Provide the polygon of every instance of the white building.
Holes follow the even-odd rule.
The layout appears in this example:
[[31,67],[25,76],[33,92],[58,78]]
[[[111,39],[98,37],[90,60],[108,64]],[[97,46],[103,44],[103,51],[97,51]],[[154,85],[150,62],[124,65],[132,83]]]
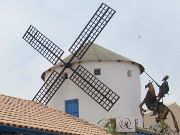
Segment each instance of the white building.
[[[90,72],[95,75],[98,79],[106,85],[120,97],[113,107],[108,111],[107,111],[102,107],[94,100],[82,90],[73,82],[67,78],[60,88],[52,98],[48,104],[50,106],[62,111],[66,112],[68,108],[67,107],[68,103],[72,108],[75,103],[75,108],[71,110],[73,115],[75,115],[81,118],[91,122],[96,123],[102,119],[107,118],[113,118],[118,116],[127,117],[135,117],[141,124],[141,117],[139,111],[139,105],[141,101],[141,91],[140,76],[143,71],[143,66],[127,58],[113,52],[98,45],[93,44],[86,53],[81,60],[77,59],[72,62],[72,67],[75,69],[79,64],[86,68]],[[42,74],[42,79],[46,80],[52,71],[55,70],[59,73],[63,67],[63,63],[58,63],[58,64],[49,69]],[[69,76],[73,73],[68,67],[65,72]],[[66,61],[72,56],[70,55],[63,60]]]

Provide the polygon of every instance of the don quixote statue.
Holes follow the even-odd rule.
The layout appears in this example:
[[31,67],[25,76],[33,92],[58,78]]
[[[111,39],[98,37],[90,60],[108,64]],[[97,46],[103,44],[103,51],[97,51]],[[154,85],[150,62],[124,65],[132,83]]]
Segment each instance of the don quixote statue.
[[[167,129],[169,127],[165,122],[164,120],[167,119],[167,116],[170,111],[173,121],[175,129],[176,127],[176,132],[179,132],[178,124],[176,119],[172,111],[165,105],[161,102],[160,101],[164,96],[165,98],[165,94],[168,94],[169,90],[169,88],[167,80],[170,77],[167,75],[161,80],[164,82],[160,85],[158,85],[158,83],[154,81],[154,80],[146,85],[145,84],[145,88],[148,88],[146,95],[144,99],[140,105],[139,106],[142,117],[144,116],[144,112],[147,110],[143,109],[143,105],[145,104],[149,110],[153,111],[153,114],[150,116],[156,116],[155,119],[157,123],[160,123],[161,127],[161,131],[159,132],[163,133],[165,129]],[[159,86],[159,92],[157,97],[155,91],[153,84],[152,84],[153,81],[157,84],[158,88]],[[146,72],[145,73],[152,79]]]

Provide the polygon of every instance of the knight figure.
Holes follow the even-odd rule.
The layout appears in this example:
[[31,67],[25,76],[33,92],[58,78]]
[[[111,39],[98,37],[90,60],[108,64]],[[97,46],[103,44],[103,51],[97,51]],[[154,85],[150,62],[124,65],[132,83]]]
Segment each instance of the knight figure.
[[167,80],[169,77],[167,74],[162,80],[164,82],[160,85],[156,83],[159,88],[159,92],[157,98],[157,102],[155,106],[155,112],[154,110],[153,115],[156,115],[157,110],[159,101],[164,97],[165,97],[165,94],[168,94],[169,90],[169,86]]
[[169,90],[169,86],[167,80],[169,77],[167,74],[162,80],[163,82],[161,86],[158,85],[159,89],[158,99],[156,100],[160,101],[161,99],[162,98],[166,95],[164,94],[168,94]]
[[145,88],[147,88],[147,92],[145,97],[139,106],[142,117],[144,117],[144,112],[146,112],[145,108],[144,110],[143,107],[144,103],[148,109],[152,111],[153,111],[153,115],[156,115],[157,112],[156,122],[159,123],[161,128],[160,133],[162,133],[166,130],[164,129],[168,129],[169,126],[165,123],[165,121],[167,118],[168,113],[170,113],[172,117],[174,125],[175,129],[176,127],[176,132],[179,132],[178,122],[177,121],[174,114],[173,113],[167,106],[162,103],[164,102],[158,102],[167,94],[169,90],[169,88],[167,80],[170,77],[166,75],[162,80],[163,82],[160,87],[160,85],[159,85],[153,80],[159,87],[159,91],[158,96],[156,96],[154,87],[152,83],[153,82],[149,82],[146,86],[145,84]]

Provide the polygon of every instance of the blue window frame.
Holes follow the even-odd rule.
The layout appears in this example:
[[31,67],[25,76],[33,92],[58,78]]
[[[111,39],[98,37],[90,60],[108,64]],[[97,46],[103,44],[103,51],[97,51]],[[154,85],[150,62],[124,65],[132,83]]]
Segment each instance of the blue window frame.
[[75,99],[71,100],[66,100],[65,103],[65,112],[74,116],[79,117],[79,104],[78,99]]

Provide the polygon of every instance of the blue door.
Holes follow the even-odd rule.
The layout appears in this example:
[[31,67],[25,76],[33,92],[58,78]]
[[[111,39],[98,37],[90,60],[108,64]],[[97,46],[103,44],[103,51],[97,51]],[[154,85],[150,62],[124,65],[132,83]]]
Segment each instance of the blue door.
[[65,112],[74,116],[79,117],[79,106],[78,99],[75,99],[71,100],[66,100],[65,103]]

